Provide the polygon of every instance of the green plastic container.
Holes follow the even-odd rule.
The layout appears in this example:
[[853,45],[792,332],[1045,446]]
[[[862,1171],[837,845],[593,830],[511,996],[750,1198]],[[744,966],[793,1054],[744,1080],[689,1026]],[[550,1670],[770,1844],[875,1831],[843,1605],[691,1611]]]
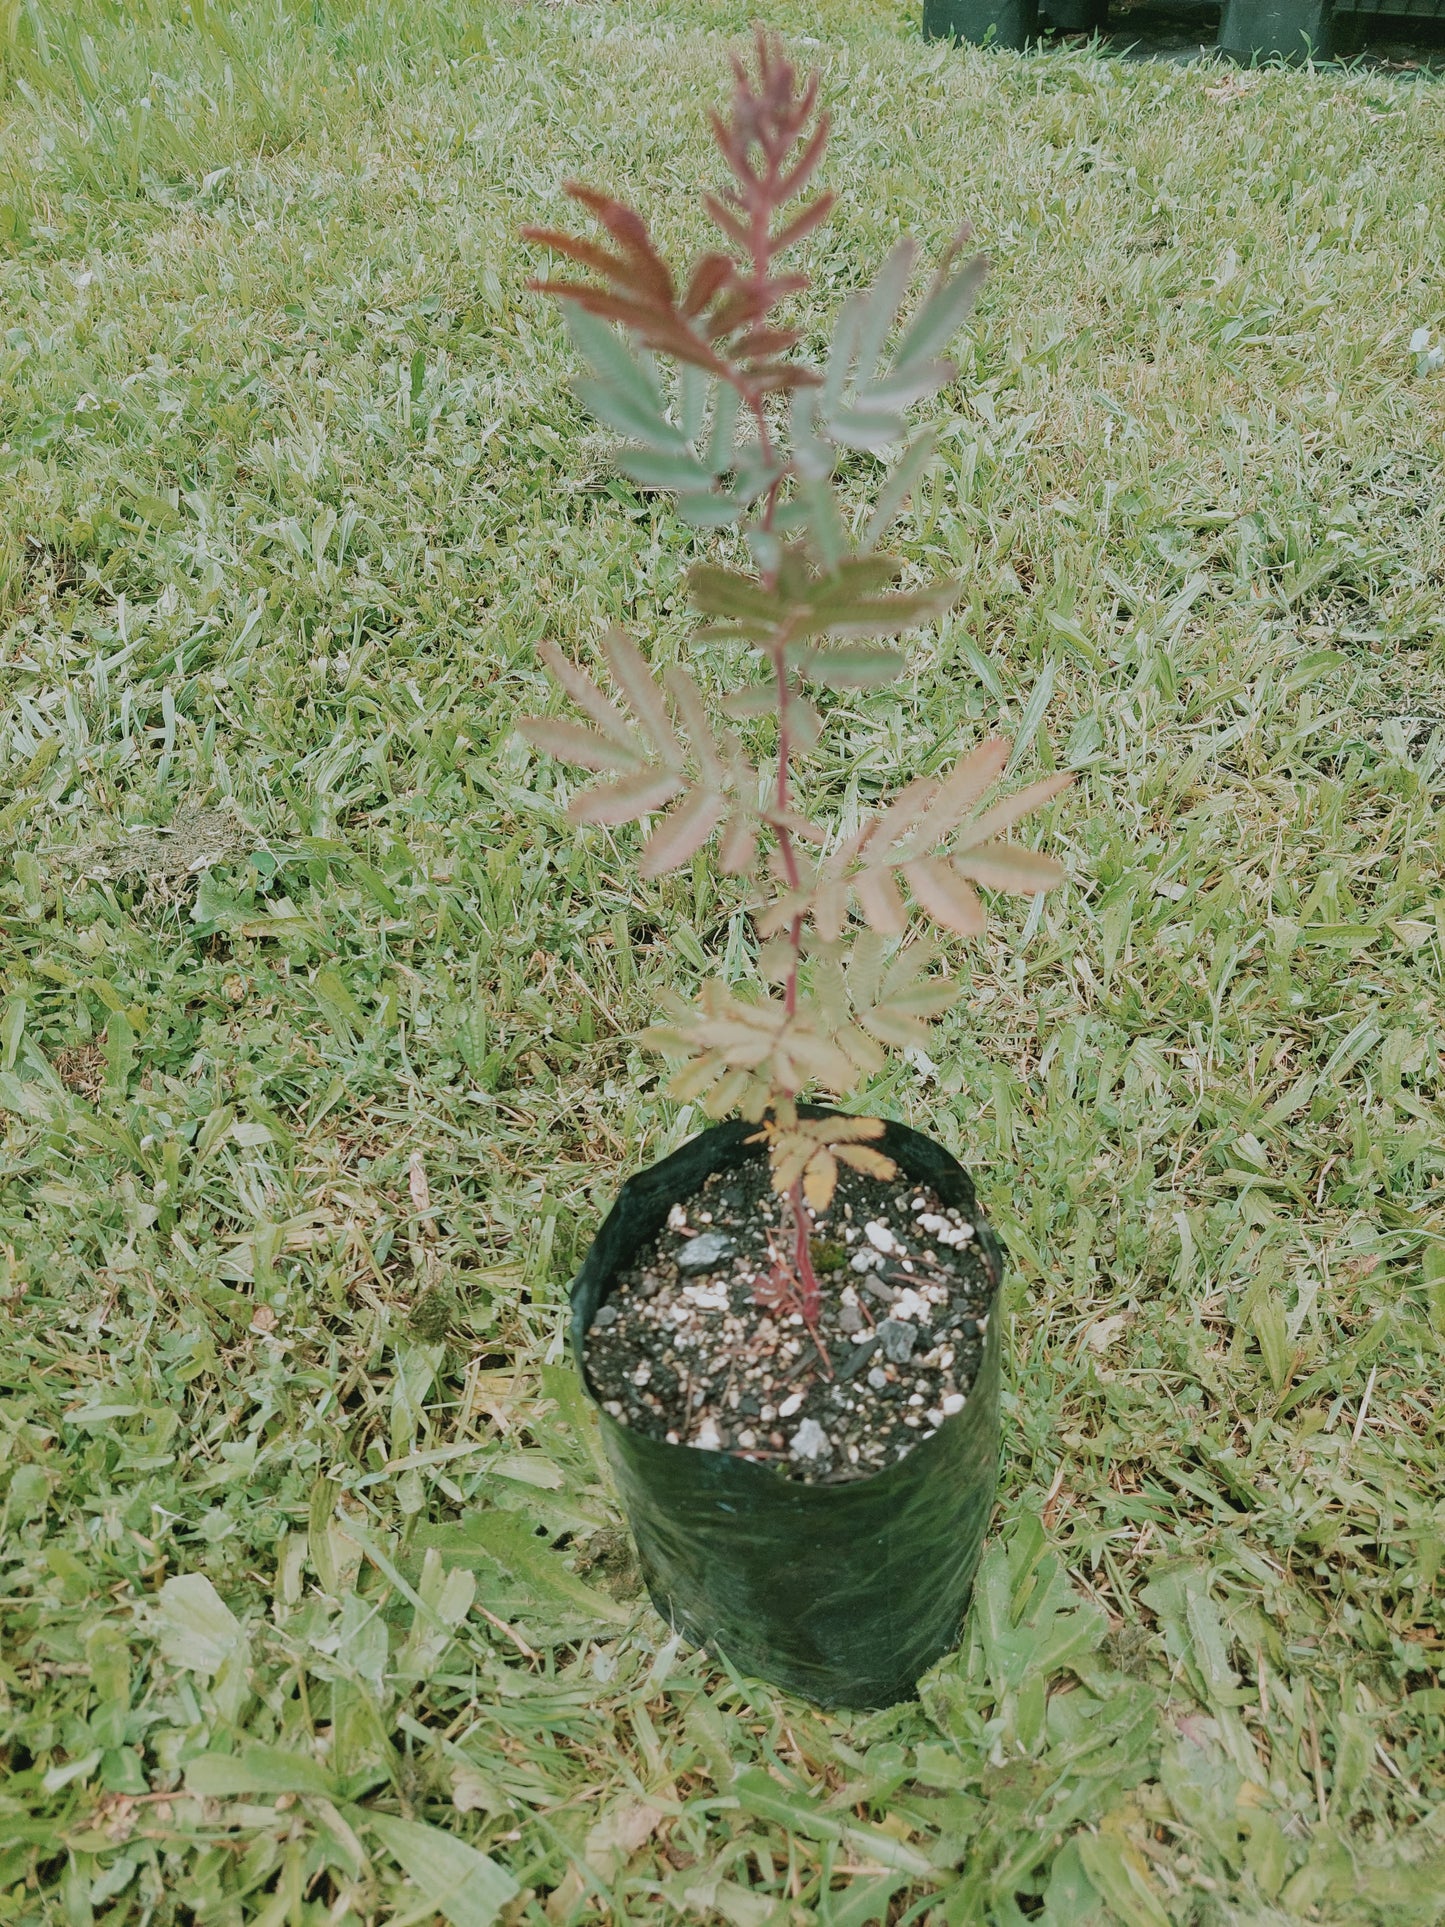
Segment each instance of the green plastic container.
[[923,31],[925,39],[944,39],[990,45],[1005,49],[1021,49],[1039,37],[1039,0],[924,0]]
[[[598,1407],[603,1440],[620,1489],[652,1600],[663,1619],[697,1643],[723,1654],[738,1669],[829,1707],[876,1708],[913,1696],[917,1680],[958,1638],[996,1487],[999,1450],[1000,1320],[990,1315],[980,1371],[963,1408],[891,1467],[848,1483],[809,1486],[763,1464],[660,1441],[623,1426]],[[663,1224],[673,1204],[692,1197],[707,1176],[761,1153],[746,1142],[756,1127],[737,1121],[714,1127],[623,1185],[572,1286],[572,1347],[585,1384],[587,1331],[625,1263]],[[878,1143],[910,1179],[926,1182],[973,1221],[997,1290],[1004,1256],[993,1232],[978,1216],[973,1182],[949,1152],[909,1127],[890,1123]]]
[[1224,0],[1218,36],[1219,49],[1230,58],[1244,64],[1281,60],[1293,62],[1329,58],[1334,51],[1333,0]]

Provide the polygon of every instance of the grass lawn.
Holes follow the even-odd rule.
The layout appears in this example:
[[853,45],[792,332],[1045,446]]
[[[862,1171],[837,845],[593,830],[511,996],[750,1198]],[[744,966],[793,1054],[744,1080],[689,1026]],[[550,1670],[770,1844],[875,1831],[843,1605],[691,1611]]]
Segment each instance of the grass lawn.
[[1075,881],[949,955],[969,994],[925,1063],[880,1078],[869,1103],[935,1133],[972,1167],[1013,1260],[1003,1494],[966,1639],[912,1706],[827,1718],[678,1647],[642,1599],[562,1340],[566,1280],[620,1177],[697,1129],[631,1039],[663,987],[749,955],[743,904],[708,872],[635,891],[623,834],[568,829],[562,776],[512,733],[547,693],[533,645],[549,635],[581,652],[617,617],[664,659],[686,639],[679,585],[697,538],[617,476],[566,387],[572,359],[514,235],[577,173],[636,193],[670,241],[702,239],[694,194],[741,0],[527,6],[500,0],[30,0],[0,9],[0,1057],[1,1923],[526,1923],[724,1921],[736,1927],[1434,1922],[1445,1890],[1445,531],[1440,477],[1445,377],[1417,369],[1411,331],[1442,328],[1445,92],[1416,76],[1263,73],[927,48],[894,5],[785,0],[772,17],[813,44],[835,112],[840,215],[812,265],[836,300],[902,227],[935,249],[964,213],[997,260],[905,549],[969,582],[958,613],[915,647],[916,677],[875,698],[837,700],[818,793],[863,801],[998,726],[1016,735],[1019,770],[1078,769],[1049,833]]

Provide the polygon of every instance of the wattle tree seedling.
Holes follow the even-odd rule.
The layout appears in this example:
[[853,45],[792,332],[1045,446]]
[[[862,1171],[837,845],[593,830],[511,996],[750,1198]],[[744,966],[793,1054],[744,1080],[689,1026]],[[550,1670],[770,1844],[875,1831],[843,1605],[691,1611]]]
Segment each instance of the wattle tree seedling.
[[[737,1107],[766,1141],[786,1235],[762,1298],[800,1312],[815,1337],[821,1295],[810,1245],[812,1214],[831,1201],[840,1160],[883,1180],[896,1175],[873,1117],[801,1117],[797,1101],[810,1087],[840,1099],[883,1067],[886,1047],[918,1046],[958,994],[927,935],[910,942],[911,905],[938,926],[969,939],[985,928],[978,886],[1026,895],[1050,888],[1064,873],[1056,860],[1005,840],[1011,826],[1058,794],[1071,778],[1055,774],[981,808],[1009,761],[1010,743],[997,737],[969,750],[947,773],[912,780],[888,806],[845,828],[816,820],[795,788],[794,767],[817,744],[824,722],[808,690],[872,690],[899,677],[906,661],[891,641],[938,619],[961,587],[945,578],[899,586],[905,564],[880,546],[930,463],[932,430],[909,433],[908,412],[956,378],[943,352],[971,310],[988,264],[964,255],[961,229],[912,313],[901,323],[917,252],[906,238],[889,253],[873,288],[845,301],[821,366],[798,352],[805,330],[790,320],[811,280],[781,261],[830,216],[832,194],[805,196],[828,143],[816,72],[801,83],[776,41],[759,31],[753,73],[738,61],[730,110],[711,119],[730,182],[702,200],[724,243],[675,277],[636,210],[585,185],[566,190],[597,221],[600,239],[529,227],[527,237],[590,272],[592,279],[538,279],[532,286],[564,303],[575,343],[591,369],[578,394],[593,414],[626,438],[617,460],[639,486],[672,493],[682,520],[726,542],[732,562],[694,566],[687,581],[706,645],[728,644],[763,672],[718,700],[680,666],[655,675],[633,640],[614,630],[601,648],[626,714],[593,678],[549,643],[541,654],[588,724],[538,717],[520,725],[531,745],[596,774],[569,804],[574,820],[603,826],[654,818],[637,867],[649,879],[686,866],[714,835],[723,872],[755,878],[759,984],[747,990],[710,978],[693,1006],[677,999],[644,1039],[680,1063],[670,1089],[719,1117]],[[857,452],[878,462],[878,485],[866,512],[853,510],[834,482],[844,456]]]

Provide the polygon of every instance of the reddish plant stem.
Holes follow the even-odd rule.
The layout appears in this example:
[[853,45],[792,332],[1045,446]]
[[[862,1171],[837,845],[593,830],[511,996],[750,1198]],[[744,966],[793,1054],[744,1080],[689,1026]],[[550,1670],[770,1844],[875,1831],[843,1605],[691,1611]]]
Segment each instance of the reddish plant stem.
[[800,1311],[826,1365],[827,1355],[816,1328],[821,1311],[821,1289],[813,1264],[811,1252],[812,1217],[799,1180],[795,1180],[789,1194],[794,1238],[794,1265],[800,1289]]
[[[775,797],[777,817],[775,828],[781,865],[789,890],[798,892],[802,879],[787,819],[790,804],[790,765],[793,748],[791,709],[793,692],[786,658],[787,636],[778,640],[771,654],[777,686],[779,724]],[[792,1267],[799,1309],[829,1379],[833,1376],[831,1362],[816,1325],[821,1312],[821,1290],[811,1256],[812,1215],[799,1178],[781,1200],[793,1246]],[[778,183],[778,158],[767,153],[767,176],[761,191],[753,196],[749,250],[752,257],[753,287],[759,299],[769,275],[773,248],[768,226]],[[791,958],[784,988],[785,1011],[791,1018],[797,1007],[803,916],[795,915],[787,932]],[[771,465],[775,455],[767,420],[765,397],[755,389],[745,397],[754,417],[764,463]],[[787,473],[785,467],[769,485],[761,521],[762,533],[771,535],[779,496]],[[763,569],[764,584],[770,588],[776,585],[777,567]]]

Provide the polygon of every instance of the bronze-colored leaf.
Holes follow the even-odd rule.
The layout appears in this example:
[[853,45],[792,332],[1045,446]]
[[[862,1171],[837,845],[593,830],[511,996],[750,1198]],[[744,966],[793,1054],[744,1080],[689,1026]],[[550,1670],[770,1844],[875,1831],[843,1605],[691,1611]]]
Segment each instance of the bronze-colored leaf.
[[972,885],[945,859],[925,858],[904,865],[903,873],[918,903],[934,920],[963,937],[976,937],[984,933],[985,921],[982,905]]
[[835,1148],[837,1158],[870,1176],[885,1182],[895,1179],[898,1175],[898,1167],[894,1161],[884,1154],[864,1145],[854,1144],[844,1144]]
[[917,826],[918,847],[925,851],[948,835],[961,823],[968,812],[1002,774],[1007,763],[1011,745],[1004,737],[994,737],[979,745],[959,760],[939,785],[935,796]]
[[881,866],[864,866],[852,880],[860,912],[869,926],[877,934],[888,936],[901,935],[907,927],[907,915],[903,899],[889,871]]
[[680,767],[684,759],[682,746],[668,716],[651,669],[635,644],[620,628],[612,628],[606,637],[603,646],[610,667],[619,687],[627,697],[636,715],[638,723],[657,754],[672,767]]
[[664,683],[677,705],[683,726],[705,782],[714,789],[720,790],[726,785],[727,771],[707,711],[702,693],[694,679],[686,670],[673,666],[664,671]]
[[957,868],[987,887],[1015,894],[1035,894],[1054,888],[1067,874],[1063,864],[1046,854],[1004,842],[998,842],[965,851],[955,859]]
[[645,769],[617,781],[590,784],[571,798],[567,813],[574,821],[607,826],[616,825],[648,815],[666,805],[683,786],[682,779],[673,772]]
[[734,807],[725,825],[719,853],[719,865],[725,875],[743,875],[751,870],[756,859],[757,843],[756,825],[748,813],[740,807]]
[[725,798],[700,786],[695,788],[654,828],[645,845],[639,861],[639,874],[652,878],[680,868],[701,848],[723,817],[726,807]]
[[803,1172],[803,1193],[808,1206],[815,1212],[825,1211],[831,1203],[836,1189],[838,1174],[837,1161],[827,1149],[819,1149],[808,1161]]
[[590,716],[604,734],[622,746],[636,749],[633,733],[626,719],[589,676],[575,665],[548,639],[538,644],[538,655],[574,702]]
[[1072,774],[1065,772],[1042,779],[1006,797],[966,827],[966,841],[961,847],[971,847],[989,841],[1072,785],[1074,779]]
[[634,749],[614,742],[576,724],[559,719],[539,717],[524,719],[517,724],[518,731],[533,747],[561,760],[595,771],[627,772],[635,769],[641,760]]

